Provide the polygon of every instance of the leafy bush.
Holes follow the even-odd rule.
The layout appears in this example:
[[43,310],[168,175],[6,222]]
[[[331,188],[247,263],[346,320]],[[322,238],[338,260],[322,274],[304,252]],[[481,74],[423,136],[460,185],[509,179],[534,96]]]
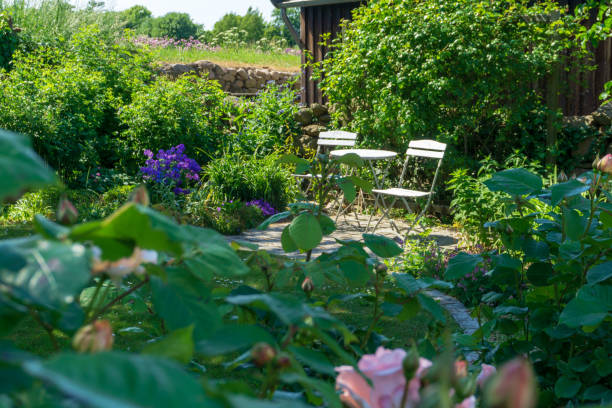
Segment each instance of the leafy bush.
[[12,71],[0,78],[0,127],[24,132],[32,136],[36,151],[54,167],[65,181],[72,183],[84,179],[89,170],[95,166],[112,167],[120,158],[122,153],[116,138],[119,126],[116,114],[119,107],[130,100],[132,92],[152,75],[147,57],[132,46],[107,42],[95,28],[88,28],[74,35],[64,48],[41,48],[29,54],[19,52],[15,54]]
[[[352,22],[345,23],[342,33],[332,47],[332,53],[321,64],[322,88],[337,109],[335,116],[340,119],[350,119],[350,126],[359,133],[367,145],[404,148],[409,140],[422,137],[437,138],[451,142],[459,152],[477,157],[482,149],[490,149],[499,158],[517,147],[515,134],[533,113],[546,112],[540,97],[532,90],[532,83],[544,77],[563,57],[565,49],[572,46],[572,35],[580,30],[577,20],[553,1],[534,2],[510,1],[495,2],[462,0],[458,1],[431,0],[415,2],[382,0],[369,3],[354,12]],[[542,152],[544,144],[544,133],[533,133],[529,135]],[[537,18],[543,15],[552,16],[558,14],[560,19]]]
[[218,204],[210,203],[205,200],[201,200],[197,195],[189,200],[185,206],[185,211],[191,224],[213,229],[225,235],[236,235],[246,230],[254,228],[260,224],[264,219],[264,214],[260,207],[236,200],[232,200]]
[[218,154],[222,141],[224,125],[227,110],[224,93],[220,88],[218,82],[192,76],[183,76],[175,80],[161,77],[149,85],[135,92],[131,103],[123,107],[119,113],[121,124],[126,128],[122,133],[125,150],[130,152],[132,161],[127,166],[132,168],[135,160],[139,162],[143,151],[147,149],[152,151],[165,150],[180,144],[185,145],[185,153],[200,163],[205,163]]
[[296,183],[290,172],[277,162],[278,157],[273,155],[260,159],[235,155],[226,155],[208,164],[204,171],[205,183],[204,189],[212,202],[223,202],[231,200],[240,200],[244,202],[261,199],[270,203],[275,210],[282,211],[293,198],[297,188]]
[[450,204],[454,220],[464,230],[468,245],[481,244],[488,247],[494,244],[499,236],[486,225],[488,221],[502,217],[506,214],[508,201],[502,193],[490,191],[483,182],[490,178],[493,173],[505,168],[511,168],[526,167],[539,173],[543,170],[537,161],[528,163],[525,157],[515,152],[501,165],[491,158],[486,158],[480,161],[474,177],[468,169],[458,169],[451,173],[450,178],[447,183],[448,190],[452,191],[453,196]]
[[0,11],[0,69],[8,69],[14,52],[18,48],[20,39],[19,34],[19,30],[13,27],[12,18],[5,13]]
[[291,84],[278,85],[274,83],[269,83],[264,90],[258,92],[254,100],[242,103],[239,109],[234,124],[234,132],[231,136],[229,149],[249,155],[263,156],[279,150],[286,150],[287,145],[291,146],[294,137],[300,134],[301,129],[299,123],[295,120],[294,115],[298,109],[296,102],[297,92],[293,89]]
[[587,401],[610,403],[612,396],[608,387],[612,376],[610,339],[612,334],[610,297],[612,261],[609,244],[612,234],[610,179],[612,156],[607,156],[602,161],[601,171],[588,172],[580,177],[545,188],[541,177],[524,169],[509,169],[495,174],[484,183],[492,191],[506,194],[516,209],[507,216],[489,223],[504,243],[500,250],[476,254],[460,253],[450,260],[445,275],[447,279],[456,280],[472,273],[477,266],[490,261],[489,281],[498,288],[487,293],[472,292],[479,295],[475,312],[483,326],[462,344],[480,351],[484,359],[503,362],[519,350],[529,356],[534,362],[542,387],[542,406],[574,405]]

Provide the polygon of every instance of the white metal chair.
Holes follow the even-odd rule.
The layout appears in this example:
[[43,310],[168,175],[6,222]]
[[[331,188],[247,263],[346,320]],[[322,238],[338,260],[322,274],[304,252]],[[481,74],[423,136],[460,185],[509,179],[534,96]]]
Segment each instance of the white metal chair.
[[[326,131],[320,133],[318,137],[316,154],[339,147],[350,148],[354,147],[356,143],[357,135],[356,133],[338,130]],[[320,175],[315,175],[308,173],[310,174],[296,174],[292,175],[298,180],[311,179],[314,177],[320,177]],[[306,194],[312,185],[312,179],[306,188],[303,192]]]
[[[398,235],[402,236],[399,229],[389,216],[389,211],[394,206],[398,199],[402,201],[409,212],[413,212],[406,199],[416,199],[424,197],[428,197],[426,204],[408,228],[404,238],[404,243],[412,229],[428,209],[431,203],[434,189],[446,148],[446,144],[431,140],[414,140],[409,143],[409,147],[406,152],[406,156],[399,182],[398,187],[394,188],[380,189],[371,190],[375,197],[375,209],[378,208],[379,199],[382,204],[382,208],[383,214],[374,226],[371,232],[373,233],[384,218],[388,219]],[[430,190],[427,192],[408,189],[403,188],[404,180],[408,166],[411,157],[416,159],[418,157],[433,159],[438,161]],[[393,197],[391,204],[387,206],[384,199],[384,196]],[[373,213],[370,217],[366,230],[368,230],[373,216]]]

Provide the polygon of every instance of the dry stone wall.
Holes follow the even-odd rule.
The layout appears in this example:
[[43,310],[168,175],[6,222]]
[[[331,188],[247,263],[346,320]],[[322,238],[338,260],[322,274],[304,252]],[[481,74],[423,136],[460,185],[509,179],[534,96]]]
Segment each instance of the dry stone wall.
[[[167,64],[163,65],[159,68],[159,72],[164,75],[174,78],[186,74],[194,73],[200,76],[207,75],[209,79],[218,80],[224,91],[235,94],[254,94],[259,90],[264,88],[269,81],[275,81],[276,83],[283,84],[297,77],[300,74],[293,72],[288,72],[276,71],[264,68],[240,67],[224,67],[209,61],[202,60],[193,63],[185,64]],[[298,89],[300,81],[296,81],[294,86]]]

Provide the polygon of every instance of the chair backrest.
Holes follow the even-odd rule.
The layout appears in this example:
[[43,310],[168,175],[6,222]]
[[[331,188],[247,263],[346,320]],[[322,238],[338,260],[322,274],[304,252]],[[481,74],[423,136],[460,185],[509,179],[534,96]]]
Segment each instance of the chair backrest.
[[340,146],[345,147],[354,147],[356,143],[357,134],[351,132],[335,130],[336,131],[325,131],[320,133],[317,141],[318,149],[322,147],[336,147]]
[[[438,176],[442,161],[447,145],[430,139],[424,139],[420,140],[414,140],[409,143],[409,146],[406,152],[406,157],[400,178],[400,187],[403,185],[405,174],[407,170],[409,159],[411,157],[422,157],[426,158],[437,159],[438,162],[431,186],[430,193],[433,192]],[[431,200],[431,193],[430,198]]]

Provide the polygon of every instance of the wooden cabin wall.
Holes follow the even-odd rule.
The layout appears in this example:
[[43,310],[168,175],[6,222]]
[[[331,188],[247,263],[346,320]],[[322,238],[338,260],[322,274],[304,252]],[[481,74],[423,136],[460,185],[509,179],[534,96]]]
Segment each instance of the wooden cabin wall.
[[[340,23],[342,19],[351,20],[351,11],[360,5],[359,1],[354,3],[348,3],[332,5],[301,8],[301,40],[304,45],[306,50],[311,53],[314,62],[318,62],[322,61],[327,51],[326,48],[320,45],[323,33],[331,33],[331,39],[335,38],[340,30]],[[301,103],[308,105],[315,103],[325,103],[326,101],[320,90],[315,82],[311,80],[312,70],[308,68],[302,71],[301,82]],[[306,63],[306,55],[302,52],[302,64]]]

